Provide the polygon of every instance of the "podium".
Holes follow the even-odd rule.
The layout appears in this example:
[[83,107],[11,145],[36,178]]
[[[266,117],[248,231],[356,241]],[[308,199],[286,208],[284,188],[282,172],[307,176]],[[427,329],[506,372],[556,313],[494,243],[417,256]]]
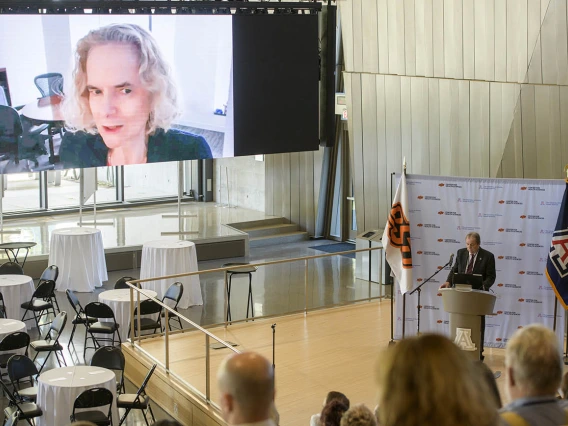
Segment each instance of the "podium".
[[444,310],[450,314],[450,338],[463,350],[479,361],[481,344],[480,345],[481,333],[480,329],[481,323],[480,316],[493,314],[496,296],[486,291],[466,289],[447,288],[441,290]]

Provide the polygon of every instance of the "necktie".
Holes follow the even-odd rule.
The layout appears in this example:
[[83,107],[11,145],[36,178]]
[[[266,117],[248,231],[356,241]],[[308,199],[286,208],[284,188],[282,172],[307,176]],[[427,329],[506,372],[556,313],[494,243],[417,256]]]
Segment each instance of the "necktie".
[[473,270],[473,267],[474,263],[475,255],[470,255],[470,259],[466,270],[466,274],[472,274]]

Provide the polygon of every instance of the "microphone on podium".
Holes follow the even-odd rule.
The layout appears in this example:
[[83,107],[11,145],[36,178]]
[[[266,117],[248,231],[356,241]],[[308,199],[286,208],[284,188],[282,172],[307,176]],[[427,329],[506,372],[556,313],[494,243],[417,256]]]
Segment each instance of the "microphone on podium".
[[453,263],[454,256],[453,252],[450,257],[449,263],[449,267],[451,268]]

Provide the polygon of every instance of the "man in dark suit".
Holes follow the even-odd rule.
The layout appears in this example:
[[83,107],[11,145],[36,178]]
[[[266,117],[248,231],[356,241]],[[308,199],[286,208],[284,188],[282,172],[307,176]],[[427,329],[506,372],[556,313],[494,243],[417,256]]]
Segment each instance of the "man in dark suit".
[[[494,255],[490,252],[480,247],[480,235],[474,231],[466,235],[466,248],[459,249],[456,256],[456,261],[449,274],[446,281],[440,288],[446,288],[454,285],[453,280],[454,273],[478,274],[482,275],[483,285],[483,290],[487,291],[494,283],[496,278],[495,259]],[[483,351],[483,347],[485,327],[485,316],[481,316],[481,354]],[[484,359],[483,354],[480,359]]]

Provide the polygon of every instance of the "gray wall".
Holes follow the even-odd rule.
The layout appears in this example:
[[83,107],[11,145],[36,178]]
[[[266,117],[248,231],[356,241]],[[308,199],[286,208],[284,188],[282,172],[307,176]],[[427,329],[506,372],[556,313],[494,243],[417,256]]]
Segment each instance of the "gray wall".
[[266,170],[265,175],[265,214],[288,218],[293,223],[299,224],[301,228],[311,235],[315,235],[316,219],[316,214],[318,206],[318,199],[320,188],[322,163],[324,149],[320,147],[319,151],[295,153],[265,155]]
[[564,165],[568,162],[568,46],[567,0],[351,0],[339,2],[345,60],[345,89],[348,100],[350,147],[354,169],[358,230],[383,227],[390,204],[390,174],[402,170],[402,158],[406,156],[408,173],[483,177],[562,178]]

